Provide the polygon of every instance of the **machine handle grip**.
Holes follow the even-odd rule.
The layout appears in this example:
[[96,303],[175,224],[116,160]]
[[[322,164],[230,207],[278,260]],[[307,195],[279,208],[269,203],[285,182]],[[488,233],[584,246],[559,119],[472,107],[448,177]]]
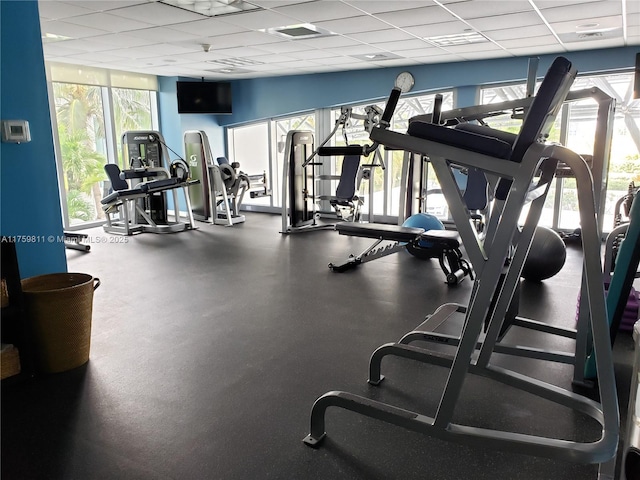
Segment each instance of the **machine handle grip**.
[[363,147],[359,145],[352,145],[350,146],[344,146],[322,147],[318,148],[318,156],[333,156],[356,155],[363,155]]
[[383,113],[381,118],[381,122],[385,123],[389,123],[392,117],[401,94],[401,90],[398,87],[394,87],[391,92]]

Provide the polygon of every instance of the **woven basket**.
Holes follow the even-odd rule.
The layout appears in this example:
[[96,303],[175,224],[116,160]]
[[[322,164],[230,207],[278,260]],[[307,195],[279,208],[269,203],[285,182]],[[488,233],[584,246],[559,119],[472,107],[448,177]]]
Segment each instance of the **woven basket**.
[[75,273],[57,273],[28,278],[21,282],[25,300],[25,306],[32,337],[36,367],[38,371],[45,373],[56,373],[66,371],[81,366],[89,360],[93,295],[94,290],[99,286],[100,280],[87,274]]

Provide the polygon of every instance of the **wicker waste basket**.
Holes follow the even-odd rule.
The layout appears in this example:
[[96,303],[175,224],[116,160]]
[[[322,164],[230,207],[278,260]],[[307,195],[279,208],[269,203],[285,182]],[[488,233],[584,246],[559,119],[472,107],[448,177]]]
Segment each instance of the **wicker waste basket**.
[[35,365],[37,371],[44,373],[55,373],[67,371],[85,364],[89,359],[93,298],[94,291],[100,284],[100,280],[87,274],[77,273],[56,273],[27,278],[22,281],[26,312],[32,341]]

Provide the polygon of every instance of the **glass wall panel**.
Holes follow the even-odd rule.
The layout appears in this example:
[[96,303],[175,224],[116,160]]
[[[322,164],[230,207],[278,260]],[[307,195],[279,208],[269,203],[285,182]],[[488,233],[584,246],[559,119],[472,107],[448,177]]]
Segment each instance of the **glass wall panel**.
[[104,112],[101,91],[101,87],[66,83],[53,83],[55,112],[58,134],[63,183],[62,190],[66,204],[67,220],[66,225],[73,225],[104,219],[100,201],[103,195],[102,184],[106,178],[103,167],[107,163]]

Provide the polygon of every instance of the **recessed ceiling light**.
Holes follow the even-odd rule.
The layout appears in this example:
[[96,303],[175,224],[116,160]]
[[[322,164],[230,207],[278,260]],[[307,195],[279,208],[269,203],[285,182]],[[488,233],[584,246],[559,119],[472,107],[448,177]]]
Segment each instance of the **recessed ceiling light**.
[[467,33],[427,37],[423,39],[436,46],[443,47],[461,45],[465,45],[475,43],[487,42],[488,38],[477,32],[473,31]]
[[73,38],[71,37],[66,36],[50,33],[45,33],[43,34],[42,35],[42,41],[45,43],[50,43],[60,41],[69,40]]
[[594,28],[599,26],[599,23],[586,23],[584,24],[579,25],[575,28],[579,29]]
[[206,16],[218,16],[239,13],[244,11],[260,9],[260,7],[252,4],[243,0],[161,0],[160,3],[164,3],[173,6],[191,11]]
[[225,58],[227,59],[207,60],[206,63],[212,63],[230,67],[239,67],[243,66],[260,65],[264,63],[262,62],[246,58]]

